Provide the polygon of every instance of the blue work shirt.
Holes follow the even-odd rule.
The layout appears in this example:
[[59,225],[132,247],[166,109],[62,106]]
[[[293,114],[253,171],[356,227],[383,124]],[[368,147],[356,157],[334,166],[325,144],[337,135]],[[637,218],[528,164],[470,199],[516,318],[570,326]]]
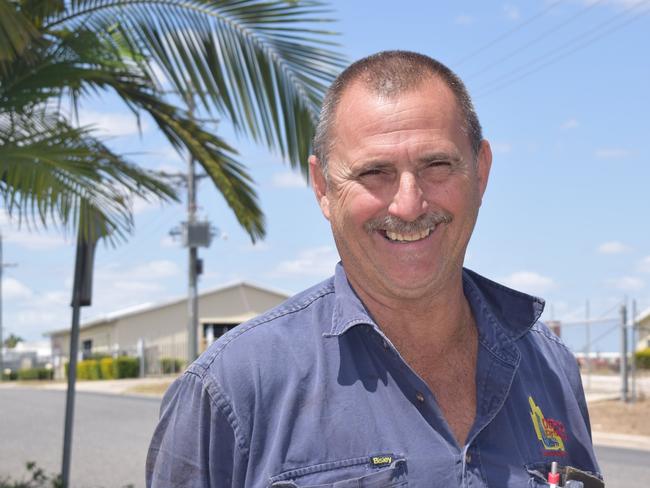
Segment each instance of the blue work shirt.
[[349,283],[340,263],[334,277],[292,298],[268,312],[237,327],[216,341],[169,389],[162,402],[160,421],[154,434],[147,460],[147,486],[162,487],[404,487],[512,487],[545,486],[542,477],[552,461],[593,472],[599,472],[592,446],[588,414],[576,360],[563,343],[538,320],[543,308],[543,301],[496,284],[468,270],[463,271],[463,288],[476,320],[479,344],[476,374],[476,416],[465,446],[457,443],[429,388],[404,360],[375,323]]

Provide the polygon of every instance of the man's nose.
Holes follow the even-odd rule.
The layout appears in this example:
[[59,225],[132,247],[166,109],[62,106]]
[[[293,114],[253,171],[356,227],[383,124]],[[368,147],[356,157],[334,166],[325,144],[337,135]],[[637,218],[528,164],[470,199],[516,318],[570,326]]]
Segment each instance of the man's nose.
[[409,172],[400,173],[397,189],[388,208],[389,213],[406,221],[412,221],[418,218],[426,211],[427,203],[422,190],[415,175]]

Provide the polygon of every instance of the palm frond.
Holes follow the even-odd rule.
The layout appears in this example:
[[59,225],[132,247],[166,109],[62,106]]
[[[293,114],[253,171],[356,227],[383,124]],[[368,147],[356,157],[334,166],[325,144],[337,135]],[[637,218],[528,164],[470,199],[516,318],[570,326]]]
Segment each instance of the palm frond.
[[232,122],[235,128],[276,149],[294,165],[305,169],[314,125],[324,91],[344,63],[344,58],[331,47],[332,32],[314,27],[332,20],[322,17],[329,14],[320,1],[288,2],[280,1],[226,0],[188,0],[181,2],[173,0],[77,0],[63,13],[51,17],[45,27],[52,30],[63,28],[74,29],[84,26],[95,32],[117,31],[136,52],[142,53],[161,70],[184,100],[197,96],[205,109],[215,109]]
[[56,115],[49,114],[45,109],[33,113],[0,117],[0,190],[7,212],[29,226],[47,226],[49,222],[68,230],[75,228],[83,211],[91,211],[99,216],[99,222],[80,230],[85,234],[101,231],[101,236],[112,240],[124,238],[133,226],[131,202],[134,195],[147,199],[174,199],[175,195],[173,189],[151,173],[137,167],[111,151],[91,134],[90,129],[73,127]]
[[4,72],[8,63],[12,62],[18,57],[24,54],[30,44],[39,38],[39,32],[25,15],[17,8],[17,4],[8,0],[0,0],[0,73]]

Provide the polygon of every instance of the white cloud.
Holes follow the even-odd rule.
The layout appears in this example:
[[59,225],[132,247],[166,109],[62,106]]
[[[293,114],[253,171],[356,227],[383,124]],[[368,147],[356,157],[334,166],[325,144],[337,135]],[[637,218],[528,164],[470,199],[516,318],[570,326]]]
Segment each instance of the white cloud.
[[284,261],[279,264],[273,274],[278,275],[293,275],[323,277],[331,275],[337,262],[340,260],[337,252],[332,246],[322,246],[316,248],[308,249],[300,252],[296,259]]
[[610,284],[620,290],[625,291],[637,291],[645,287],[645,282],[639,278],[630,276],[626,276],[616,279],[610,280]]
[[112,264],[100,267],[96,270],[93,288],[93,305],[90,313],[94,316],[100,315],[149,302],[158,302],[168,298],[167,290],[170,280],[178,279],[181,274],[181,269],[176,263],[166,260],[155,260],[134,266]]
[[19,228],[18,219],[11,219],[5,210],[0,210],[0,225],[2,228],[2,239],[6,242],[14,244],[30,249],[49,249],[70,244],[63,235],[63,230],[59,229],[58,233],[54,230],[43,229],[42,224],[38,227],[29,229],[25,224]]
[[67,241],[63,235],[58,235],[42,230],[37,231],[13,230],[6,230],[3,236],[4,240],[8,243],[12,243],[24,248],[36,250],[40,250],[51,249],[72,244],[72,241]]
[[25,248],[38,250],[49,249],[71,244],[72,240],[69,241],[65,238],[63,229],[57,229],[50,221],[48,229],[54,230],[45,230],[40,222],[37,226],[20,225],[16,218],[11,218],[7,213],[5,209],[0,209],[0,225],[2,228],[2,237],[5,242],[15,244]]
[[155,279],[175,276],[180,274],[180,268],[175,262],[168,260],[156,260],[137,266],[131,270],[126,270],[126,275],[131,279],[137,280],[142,279]]
[[7,277],[2,279],[2,290],[3,294],[2,298],[10,300],[19,300],[31,298],[33,294],[32,290],[21,282],[11,277]]
[[507,154],[511,152],[512,150],[512,145],[509,143],[502,143],[497,142],[493,143],[490,143],[491,148],[494,153]]
[[629,251],[630,248],[625,244],[618,241],[610,241],[602,243],[598,246],[597,251],[602,254],[620,254]]
[[271,248],[269,244],[263,241],[258,241],[254,243],[249,242],[243,246],[243,250],[247,251],[258,252],[263,252],[268,250]]
[[163,248],[177,248],[181,246],[181,241],[180,237],[175,237],[171,235],[167,234],[160,239],[160,246]]
[[138,196],[135,196],[132,200],[131,207],[133,214],[138,215],[149,211],[156,210],[160,211],[163,207],[163,202],[155,198],[148,200]]
[[273,187],[278,188],[306,188],[307,184],[306,181],[302,175],[291,171],[280,173],[275,173],[272,178],[271,183]]
[[515,272],[501,280],[508,286],[531,294],[538,295],[543,294],[556,286],[556,285],[553,279],[542,275],[532,271],[524,271]]
[[[82,323],[92,318],[145,303],[159,302],[170,297],[166,292],[170,280],[178,279],[181,273],[180,267],[175,262],[164,260],[154,260],[134,266],[122,266],[113,264],[96,268],[93,285],[92,306],[82,310]],[[15,285],[7,289],[26,297],[31,293],[30,300],[16,303],[17,309],[7,321],[8,328],[20,331],[24,337],[36,337],[43,332],[69,327],[70,321],[71,279],[65,278],[57,289],[38,292],[27,291]]]
[[645,256],[640,262],[638,268],[640,272],[649,273],[650,273],[650,256]]
[[627,157],[631,154],[629,150],[621,148],[599,148],[594,153],[595,157],[599,159],[622,159]]
[[574,118],[570,118],[563,122],[560,127],[563,130],[569,130],[577,128],[579,126],[579,122]]
[[516,21],[520,19],[520,13],[518,7],[515,6],[510,4],[507,4],[503,6],[503,10],[507,18],[512,21]]
[[148,125],[142,118],[140,126],[138,128],[137,117],[130,112],[120,113],[100,112],[89,110],[79,110],[79,123],[84,126],[89,125],[93,127],[101,136],[111,136],[115,137],[119,136],[136,135],[142,131],[143,133],[148,129]]
[[462,13],[458,15],[454,18],[454,23],[458,25],[469,25],[473,24],[475,20],[472,16]]

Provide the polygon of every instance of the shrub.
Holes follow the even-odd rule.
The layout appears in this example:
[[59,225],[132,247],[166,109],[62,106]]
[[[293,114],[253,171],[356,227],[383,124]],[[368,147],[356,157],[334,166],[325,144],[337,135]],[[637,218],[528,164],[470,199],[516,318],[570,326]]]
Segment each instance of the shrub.
[[8,374],[3,372],[2,375],[2,380],[5,381],[13,381],[17,380],[18,376],[18,375],[17,371],[11,370]]
[[636,352],[635,355],[636,366],[641,369],[650,369],[650,347],[641,350]]
[[169,357],[161,358],[161,368],[163,374],[171,374],[181,372],[184,366],[184,362],[182,359]]
[[30,478],[29,480],[17,481],[13,481],[8,478],[0,478],[0,488],[62,488],[63,484],[60,475],[46,475],[43,469],[40,468],[33,462],[26,463],[26,468]]
[[96,380],[100,379],[101,375],[100,371],[99,362],[93,359],[87,359],[79,362],[77,366],[77,378],[80,379],[92,380]]
[[114,362],[113,358],[109,357],[105,357],[99,360],[99,366],[102,379],[115,379],[115,371]]
[[18,370],[17,375],[17,380],[51,380],[53,377],[53,370],[44,368],[26,368]]
[[114,378],[135,378],[139,376],[139,359],[134,357],[122,356],[113,359],[114,371]]

